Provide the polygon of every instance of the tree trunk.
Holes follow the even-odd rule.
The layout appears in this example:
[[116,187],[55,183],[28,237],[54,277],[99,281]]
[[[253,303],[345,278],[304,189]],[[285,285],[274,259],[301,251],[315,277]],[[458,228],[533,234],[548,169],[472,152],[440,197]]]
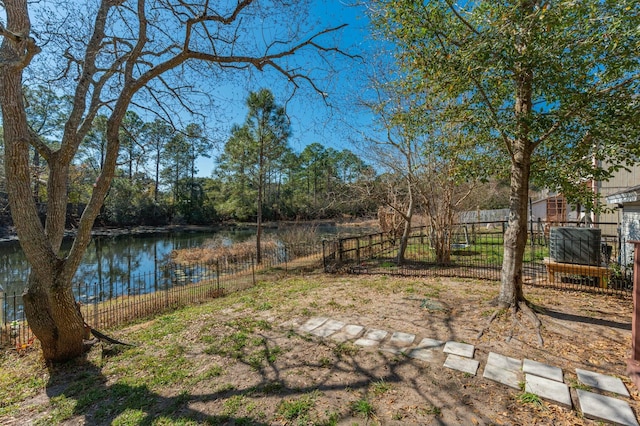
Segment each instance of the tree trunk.
[[262,259],[261,243],[262,229],[262,220],[263,188],[265,179],[264,177],[264,173],[265,152],[264,154],[265,145],[264,141],[261,137],[259,141],[258,174],[257,203],[257,221],[256,244],[256,263],[261,265]]
[[[529,124],[530,116],[532,111],[533,71],[530,64],[517,62],[515,66],[514,73],[515,93],[514,114],[516,122],[516,136],[509,145],[511,165],[509,212],[508,226],[504,236],[504,250],[503,265],[501,275],[501,288],[497,303],[502,307],[509,307],[517,311],[519,301],[525,301],[522,288],[523,282],[523,260],[527,239],[527,214],[531,157],[536,146],[529,140],[531,131]],[[515,47],[521,55],[526,55],[529,33],[524,29]],[[523,1],[519,6],[523,13],[530,14],[533,10],[533,1]]]
[[409,199],[409,204],[407,208],[406,214],[404,216],[404,224],[403,233],[401,237],[399,251],[398,250],[397,263],[398,265],[402,265],[405,261],[405,254],[408,244],[408,240],[411,232],[412,218],[414,210],[414,200],[412,188],[412,185],[409,181],[408,185]]
[[49,361],[60,362],[80,356],[84,350],[83,341],[85,334],[84,321],[75,301],[70,282],[56,282],[58,277],[52,275],[51,282],[40,282],[35,274],[30,273],[28,286],[23,295],[25,313],[29,320],[29,326],[41,343],[44,359]]
[[518,302],[524,300],[522,285],[523,281],[523,273],[522,269],[524,252],[526,247],[527,235],[527,214],[530,160],[530,153],[521,149],[521,155],[516,154],[518,158],[511,166],[510,210],[507,229],[504,236],[504,254],[501,278],[501,287],[498,302],[502,307],[516,307]]
[[154,209],[154,214],[157,207],[157,205],[159,197],[159,185],[160,167],[160,163],[161,153],[159,148],[156,152],[155,164],[155,168],[154,183],[155,183],[154,190],[154,202],[155,200]]

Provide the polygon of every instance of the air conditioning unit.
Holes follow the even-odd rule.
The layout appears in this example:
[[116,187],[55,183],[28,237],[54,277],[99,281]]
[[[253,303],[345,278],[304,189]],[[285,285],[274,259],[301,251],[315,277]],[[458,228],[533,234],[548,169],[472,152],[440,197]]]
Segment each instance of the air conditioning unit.
[[602,261],[601,248],[601,230],[596,228],[562,227],[552,227],[550,230],[550,256],[551,260],[559,263],[565,263],[587,265],[600,266]]

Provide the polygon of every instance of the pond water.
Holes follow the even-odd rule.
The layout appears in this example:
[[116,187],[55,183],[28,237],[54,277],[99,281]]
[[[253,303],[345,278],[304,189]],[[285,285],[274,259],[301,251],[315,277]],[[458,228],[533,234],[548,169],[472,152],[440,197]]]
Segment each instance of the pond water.
[[[174,250],[201,246],[205,241],[214,238],[230,243],[243,241],[254,237],[255,229],[236,229],[202,232],[177,232],[93,237],[73,282],[91,284],[109,282],[123,282],[142,275],[155,273],[159,268],[167,263],[169,255]],[[0,243],[0,285],[7,295],[21,294],[26,284],[30,268],[17,241]],[[345,228],[326,225],[317,227],[317,233],[325,237],[334,236],[339,232],[343,234],[360,234],[367,231],[361,228]],[[264,233],[277,236],[278,229],[267,228]],[[70,248],[70,241],[65,241],[65,247]]]
[[[200,246],[203,242],[221,234],[214,232],[179,232],[175,233],[162,233],[131,235],[123,235],[111,237],[105,236],[93,237],[73,282],[97,283],[107,280],[114,281],[121,281],[128,276],[136,276],[155,272],[158,266],[166,263],[170,254],[173,250]],[[30,268],[18,242],[0,243],[0,284],[7,294],[21,293],[27,281]],[[249,238],[249,233],[224,231],[224,236],[232,241]],[[65,241],[63,248],[69,248],[71,241]]]

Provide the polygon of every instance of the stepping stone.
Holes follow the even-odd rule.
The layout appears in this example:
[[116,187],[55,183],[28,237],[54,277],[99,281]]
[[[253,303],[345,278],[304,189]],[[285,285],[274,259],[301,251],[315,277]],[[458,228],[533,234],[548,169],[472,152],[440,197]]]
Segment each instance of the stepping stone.
[[522,368],[522,361],[518,359],[512,358],[496,353],[490,352],[487,361],[487,365],[492,365],[498,368],[514,372],[520,372]]
[[389,345],[400,346],[409,346],[415,340],[415,335],[406,333],[398,332],[394,332],[391,337],[389,341]]
[[358,339],[353,343],[356,345],[366,347],[372,347],[377,346],[381,343],[380,342],[379,340],[368,339],[363,337]]
[[339,331],[331,336],[332,339],[337,341],[341,343],[350,340],[356,339],[361,334],[364,329],[364,326],[350,324],[345,326]]
[[402,349],[394,346],[385,346],[380,348],[380,351],[387,352],[396,355],[403,354]]
[[355,341],[354,344],[361,346],[371,347],[379,345],[382,340],[387,336],[388,332],[384,330],[375,329],[371,329],[367,331],[363,337]]
[[320,326],[312,330],[310,333],[320,337],[327,337],[333,334],[341,329],[345,326],[345,323],[337,320],[330,319]]
[[521,375],[520,371],[521,365],[521,361],[517,359],[511,358],[491,352],[488,357],[487,363],[483,373],[483,377],[511,387],[516,389],[520,389]]
[[432,349],[424,348],[416,347],[418,348],[404,348],[402,351],[403,354],[411,358],[418,359],[424,361],[432,362],[437,361],[440,357],[440,352]]
[[446,342],[429,338],[423,338],[416,348],[437,348],[443,346]]
[[387,336],[388,332],[384,330],[376,329],[370,329],[365,333],[364,338],[367,339],[374,340],[379,342],[383,340]]
[[531,374],[525,374],[525,391],[537,395],[541,398],[555,402],[568,408],[572,408],[572,404],[569,387],[564,383]]
[[449,354],[444,364],[445,367],[456,370],[475,375],[479,366],[479,361],[471,359],[467,357],[460,356],[453,354]]
[[585,417],[596,420],[601,420],[627,426],[638,426],[638,422],[633,411],[627,402],[614,398],[589,392],[581,389],[577,389],[577,393],[581,411]]
[[628,391],[621,379],[611,376],[580,369],[576,369],[578,380],[585,385],[605,391],[616,393],[626,397],[630,396]]
[[327,321],[329,319],[326,317],[315,317],[310,319],[304,324],[300,327],[300,331],[305,332],[310,332],[314,329],[318,327]]
[[474,352],[475,349],[473,345],[452,341],[448,341],[445,345],[443,352],[468,358],[473,358]]
[[557,367],[549,365],[528,359],[524,359],[522,371],[525,373],[545,378],[559,382],[563,382],[563,374],[561,369]]

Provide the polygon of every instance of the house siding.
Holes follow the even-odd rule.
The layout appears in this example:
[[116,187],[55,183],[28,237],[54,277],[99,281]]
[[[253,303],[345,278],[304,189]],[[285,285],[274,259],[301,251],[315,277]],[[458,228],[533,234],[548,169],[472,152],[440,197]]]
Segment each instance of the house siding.
[[634,245],[627,241],[640,241],[640,202],[636,202],[638,203],[626,204],[623,209],[621,228],[622,237],[625,242],[622,247],[622,265],[633,265]]
[[[597,183],[597,192],[599,193],[601,202],[606,203],[606,197],[612,194],[622,192],[629,188],[640,185],[640,164],[630,168],[629,171],[621,170],[615,174],[613,178],[608,181]],[[611,204],[605,204],[609,211],[598,214],[595,221],[601,223],[620,223],[622,219],[621,210],[618,206]],[[614,235],[617,233],[616,226],[603,226],[603,234]]]

